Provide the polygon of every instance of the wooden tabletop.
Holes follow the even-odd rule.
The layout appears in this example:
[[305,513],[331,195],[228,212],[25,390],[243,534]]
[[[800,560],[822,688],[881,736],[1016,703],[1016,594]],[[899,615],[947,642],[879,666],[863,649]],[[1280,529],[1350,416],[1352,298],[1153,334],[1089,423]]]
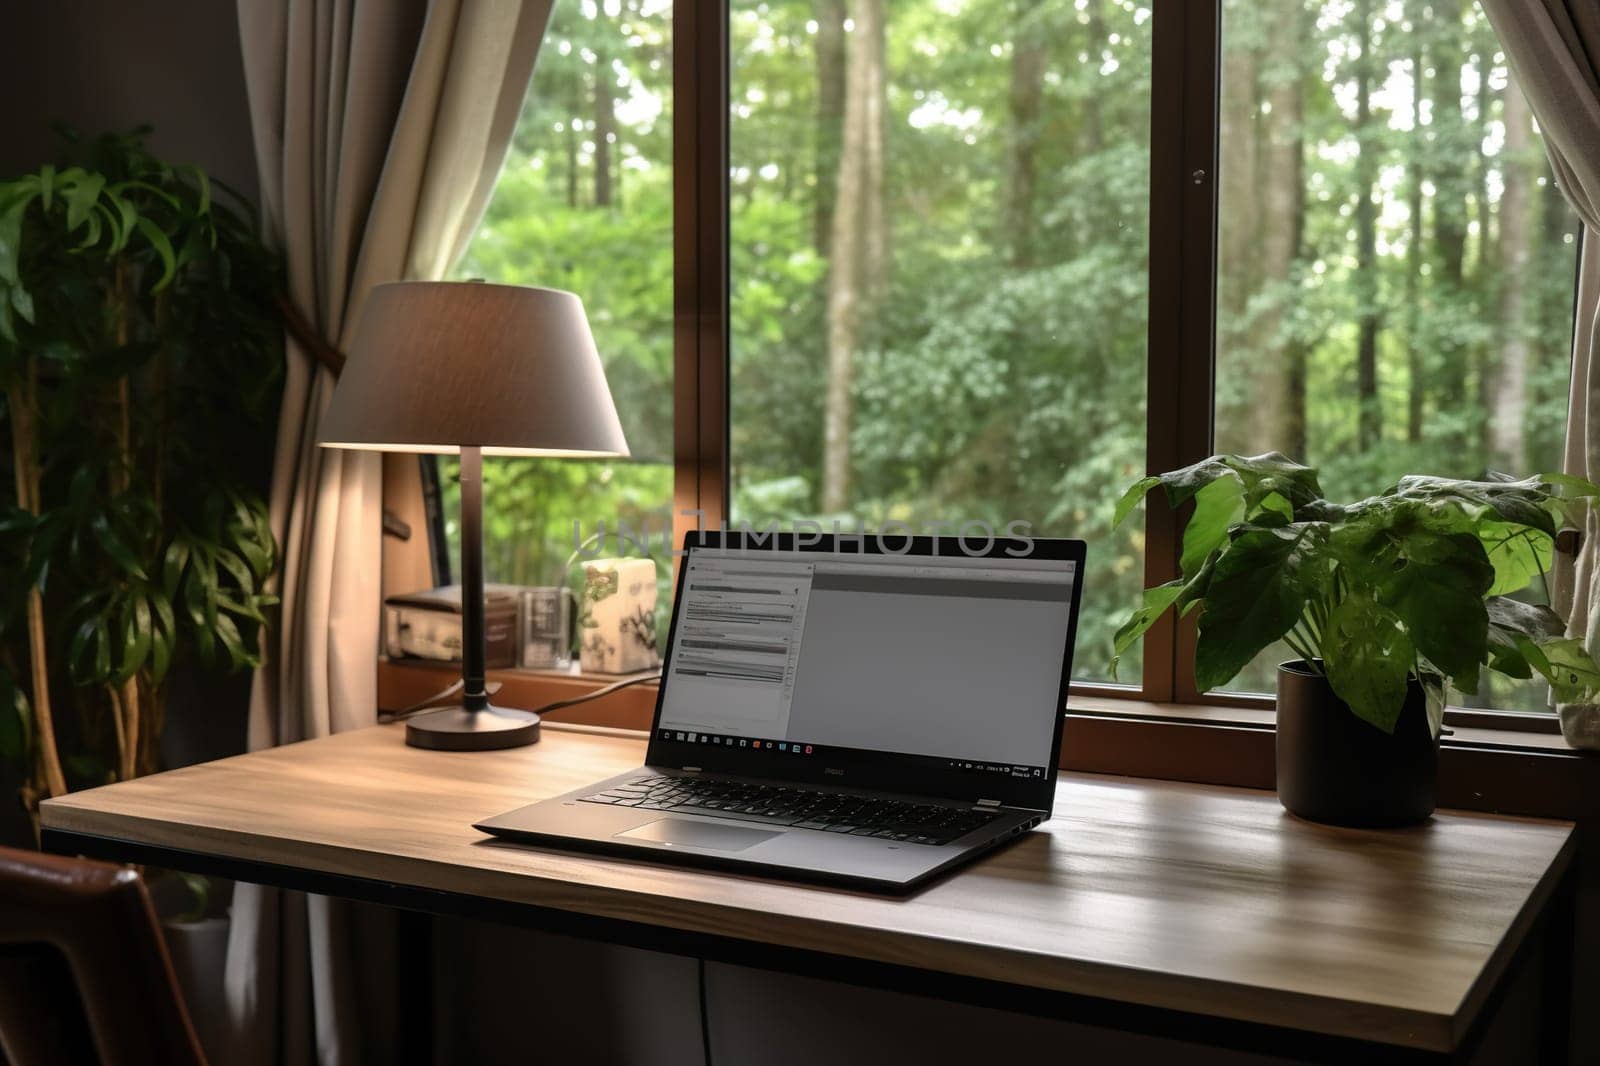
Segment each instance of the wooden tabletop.
[[1287,816],[1271,793],[1124,778],[1066,774],[1058,788],[1055,818],[1016,843],[906,899],[889,899],[763,880],[488,842],[469,823],[640,764],[642,741],[551,727],[534,747],[495,753],[434,752],[405,747],[400,726],[374,727],[74,794],[43,804],[45,829],[470,896],[1154,1007],[1437,1051],[1454,1049],[1571,859],[1572,827],[1561,823],[1444,812],[1422,827],[1398,831],[1355,831],[1313,825]]

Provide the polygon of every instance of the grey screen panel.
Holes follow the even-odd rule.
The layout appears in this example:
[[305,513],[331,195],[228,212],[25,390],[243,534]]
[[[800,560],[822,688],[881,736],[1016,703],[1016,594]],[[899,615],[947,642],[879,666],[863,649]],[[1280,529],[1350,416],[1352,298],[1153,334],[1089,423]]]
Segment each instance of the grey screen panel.
[[928,595],[820,588],[812,589],[789,720],[789,734],[843,747],[925,754],[1028,765],[1048,763],[1070,605],[1061,601],[1009,596]]
[[662,730],[789,741],[845,748],[1029,766],[1050,764],[1076,575],[1073,563],[1030,560],[829,555],[765,550],[733,556],[691,555],[687,568],[661,713]]

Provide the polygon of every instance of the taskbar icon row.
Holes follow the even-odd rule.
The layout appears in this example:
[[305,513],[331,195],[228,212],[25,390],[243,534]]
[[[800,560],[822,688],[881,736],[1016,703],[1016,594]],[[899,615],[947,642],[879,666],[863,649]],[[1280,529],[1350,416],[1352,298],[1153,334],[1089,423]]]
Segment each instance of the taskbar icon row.
[[810,755],[814,754],[814,745],[791,741],[763,739],[667,729],[659,729],[660,740],[701,744],[779,754]]

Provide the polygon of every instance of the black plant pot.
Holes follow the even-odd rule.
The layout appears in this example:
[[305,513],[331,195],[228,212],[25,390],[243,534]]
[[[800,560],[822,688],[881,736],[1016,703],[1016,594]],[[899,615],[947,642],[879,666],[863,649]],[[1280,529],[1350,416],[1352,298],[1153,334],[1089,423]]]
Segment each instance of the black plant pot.
[[1323,677],[1299,660],[1281,664],[1278,670],[1276,757],[1277,789],[1282,805],[1294,815],[1316,822],[1355,827],[1390,827],[1416,824],[1429,818],[1435,807],[1438,745],[1429,728],[1423,687],[1414,678],[1392,736],[1356,716]]

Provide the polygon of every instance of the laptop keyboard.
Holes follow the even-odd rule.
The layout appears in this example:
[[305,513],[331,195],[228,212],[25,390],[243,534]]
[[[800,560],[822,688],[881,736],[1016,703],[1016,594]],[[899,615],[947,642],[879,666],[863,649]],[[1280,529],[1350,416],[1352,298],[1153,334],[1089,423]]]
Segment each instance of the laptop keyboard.
[[586,802],[674,812],[880,838],[925,845],[945,845],[989,823],[999,812],[978,809],[899,801],[802,788],[694,778],[645,776],[581,799]]

